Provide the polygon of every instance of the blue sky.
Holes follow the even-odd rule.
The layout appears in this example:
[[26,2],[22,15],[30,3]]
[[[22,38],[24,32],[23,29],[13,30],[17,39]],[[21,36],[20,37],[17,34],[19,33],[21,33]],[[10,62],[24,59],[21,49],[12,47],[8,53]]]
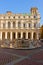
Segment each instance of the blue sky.
[[0,13],[6,13],[6,11],[12,11],[14,13],[29,13],[30,12],[30,8],[33,7],[37,7],[39,10],[41,17],[40,23],[42,26],[43,22],[43,0],[0,0]]

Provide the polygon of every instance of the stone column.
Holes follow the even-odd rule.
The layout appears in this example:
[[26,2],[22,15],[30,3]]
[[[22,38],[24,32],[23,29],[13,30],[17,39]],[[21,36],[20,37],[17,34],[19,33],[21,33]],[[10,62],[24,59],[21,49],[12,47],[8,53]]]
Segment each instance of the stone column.
[[27,23],[27,29],[29,29],[29,25],[28,27],[29,23]]
[[32,29],[34,29],[34,21],[32,19]]
[[2,40],[2,32],[0,32],[0,40]]
[[23,37],[23,32],[21,32],[21,40]]
[[33,31],[31,34],[31,38],[33,41]]
[[28,39],[28,32],[26,32],[26,39]]
[[5,39],[7,39],[7,32],[5,32]]
[[12,40],[12,32],[10,32],[10,40]]

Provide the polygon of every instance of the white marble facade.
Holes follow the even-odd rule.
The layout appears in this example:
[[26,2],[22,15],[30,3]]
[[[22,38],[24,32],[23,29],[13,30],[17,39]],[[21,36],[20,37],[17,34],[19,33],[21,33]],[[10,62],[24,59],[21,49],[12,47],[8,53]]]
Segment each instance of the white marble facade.
[[8,10],[6,14],[0,14],[0,40],[7,39],[11,39],[9,40],[15,39],[19,39],[17,38],[22,39],[22,38],[29,39],[33,39],[34,37],[34,34],[37,36],[34,38],[38,39],[39,39],[39,35],[40,25],[40,13],[39,13],[37,8],[31,8],[30,14],[27,13],[23,14],[25,13],[21,14],[15,14],[9,11]]

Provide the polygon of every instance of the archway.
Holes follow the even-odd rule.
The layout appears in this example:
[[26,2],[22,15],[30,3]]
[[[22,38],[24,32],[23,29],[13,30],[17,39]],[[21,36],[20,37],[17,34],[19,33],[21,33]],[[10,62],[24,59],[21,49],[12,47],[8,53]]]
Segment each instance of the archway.
[[10,32],[8,32],[7,35],[7,39],[11,40],[10,39]]
[[33,35],[33,39],[36,40],[37,39],[37,35],[34,31]]
[[27,33],[23,32],[23,39],[26,39],[26,34]]
[[2,40],[6,39],[5,38],[5,32],[2,32]]
[[15,38],[15,32],[13,32],[12,37],[13,41]]
[[28,35],[28,39],[31,39],[31,33],[29,31]]

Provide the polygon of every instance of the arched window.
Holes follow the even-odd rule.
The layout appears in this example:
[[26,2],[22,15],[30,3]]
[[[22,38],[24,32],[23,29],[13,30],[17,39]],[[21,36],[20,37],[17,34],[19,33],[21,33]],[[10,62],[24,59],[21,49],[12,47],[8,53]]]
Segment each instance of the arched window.
[[14,29],[16,25],[14,21],[13,23],[13,27]]
[[31,23],[28,24],[29,28],[31,28]]
[[8,28],[10,28],[10,24],[12,23],[8,22]]
[[26,26],[25,22],[23,25],[24,29]]
[[15,19],[15,15],[13,18]]
[[10,15],[8,18],[10,19]]
[[18,28],[22,27],[21,26],[21,22],[18,22]]
[[5,23],[3,23],[3,28],[5,28]]

